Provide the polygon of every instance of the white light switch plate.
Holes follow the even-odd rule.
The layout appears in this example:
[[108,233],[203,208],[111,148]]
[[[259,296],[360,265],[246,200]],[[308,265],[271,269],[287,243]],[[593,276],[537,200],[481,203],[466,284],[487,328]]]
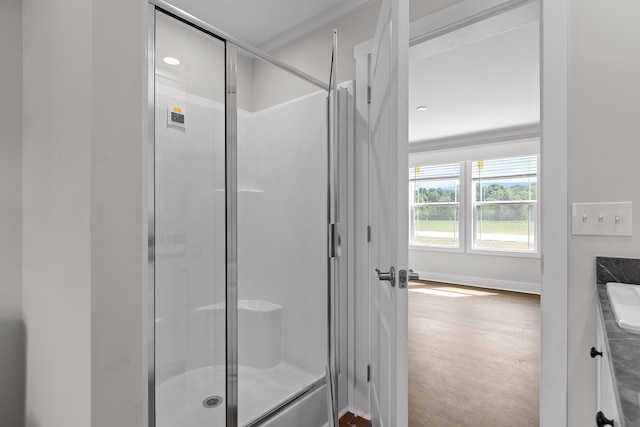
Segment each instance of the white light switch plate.
[[601,202],[599,203],[572,203],[572,235],[578,235],[607,236],[632,236],[632,202]]

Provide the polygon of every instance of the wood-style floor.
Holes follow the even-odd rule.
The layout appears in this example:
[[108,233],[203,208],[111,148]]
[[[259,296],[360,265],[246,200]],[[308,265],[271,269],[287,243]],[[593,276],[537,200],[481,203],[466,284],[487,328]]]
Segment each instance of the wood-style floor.
[[371,427],[371,423],[370,421],[355,415],[352,413],[348,412],[340,418],[339,423],[339,427]]
[[540,315],[539,296],[429,282],[410,283],[409,292],[409,427],[473,427],[480,426],[503,427],[539,426],[539,373]]

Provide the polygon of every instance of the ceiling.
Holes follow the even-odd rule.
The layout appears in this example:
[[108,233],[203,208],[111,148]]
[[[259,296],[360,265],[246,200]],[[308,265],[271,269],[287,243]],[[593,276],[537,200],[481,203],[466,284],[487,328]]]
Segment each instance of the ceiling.
[[228,34],[250,45],[263,48],[268,44],[271,49],[277,46],[273,43],[283,44],[292,37],[300,36],[334,20],[352,10],[373,0],[215,0],[211,1],[193,0],[171,0],[171,4],[195,16]]
[[[448,137],[522,125],[539,123],[539,18],[537,4],[530,4],[411,47],[409,73],[409,139],[411,143],[432,141]],[[215,0],[206,2],[201,0],[171,0],[172,4],[192,14],[248,44],[264,48],[268,46],[272,48],[329,22],[372,0]],[[420,113],[416,108],[423,105],[429,107]]]
[[[420,46],[412,47],[409,77],[409,142],[413,143],[439,139],[453,136],[539,123],[540,96],[539,75],[539,21],[527,19],[524,24],[520,18],[517,24],[505,29],[504,19],[491,35],[477,36],[478,30],[471,40],[458,41],[433,39]],[[429,107],[424,111],[416,111],[417,106]]]

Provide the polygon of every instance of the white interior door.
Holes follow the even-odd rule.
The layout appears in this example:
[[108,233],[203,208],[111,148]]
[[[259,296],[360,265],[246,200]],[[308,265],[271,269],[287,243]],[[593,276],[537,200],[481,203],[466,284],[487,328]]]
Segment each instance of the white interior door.
[[[407,311],[408,215],[408,48],[409,43],[408,0],[383,0],[371,54],[369,83],[371,88],[369,112],[369,210],[371,230],[370,257],[370,357],[371,371],[370,408],[374,426],[397,427],[407,426]],[[393,268],[395,277],[389,277]],[[382,273],[375,273],[376,267]]]

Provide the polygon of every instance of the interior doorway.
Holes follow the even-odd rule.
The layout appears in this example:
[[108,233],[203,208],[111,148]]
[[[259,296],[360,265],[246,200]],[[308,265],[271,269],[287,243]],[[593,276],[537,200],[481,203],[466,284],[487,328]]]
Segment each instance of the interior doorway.
[[413,39],[410,55],[409,149],[410,153],[410,265],[424,279],[437,281],[414,283],[409,290],[409,425],[459,425],[476,425],[480,419],[488,425],[501,425],[499,421],[525,426],[539,424],[540,324],[541,263],[539,190],[540,116],[540,22],[538,2],[532,1],[509,6],[500,11],[481,13],[462,25]]

